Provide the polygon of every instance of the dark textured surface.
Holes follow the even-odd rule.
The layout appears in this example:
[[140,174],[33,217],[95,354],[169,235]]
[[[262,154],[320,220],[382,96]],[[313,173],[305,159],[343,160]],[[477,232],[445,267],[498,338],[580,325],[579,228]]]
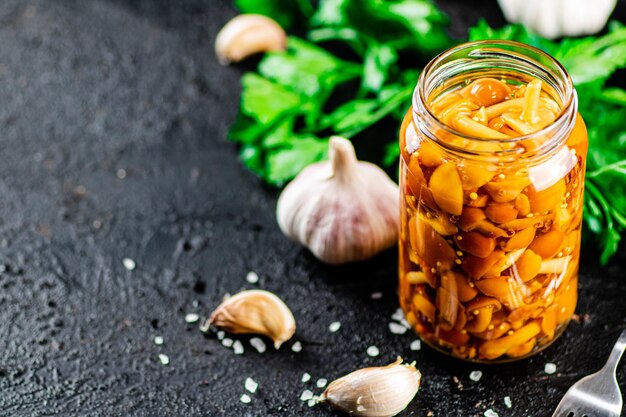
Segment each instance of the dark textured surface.
[[[3,157],[0,172],[0,416],[82,415],[97,416],[324,416],[333,414],[324,404],[311,409],[298,399],[302,391],[321,377],[332,379],[361,366],[389,363],[399,354],[417,362],[425,378],[417,398],[403,415],[474,416],[491,407],[504,416],[548,416],[571,382],[601,366],[624,323],[626,281],[619,267],[626,259],[623,254],[608,269],[598,269],[592,248],[585,248],[578,313],[589,317],[571,325],[564,336],[545,352],[521,363],[484,367],[458,362],[426,349],[410,352],[411,335],[392,335],[386,327],[395,308],[395,253],[391,251],[359,266],[327,268],[282,236],[274,222],[276,192],[265,188],[238,164],[236,148],[224,138],[236,112],[241,68],[220,68],[212,52],[214,35],[235,12],[228,1],[3,0],[0,4],[0,145]],[[291,342],[278,352],[256,353],[242,337],[247,352],[240,357],[184,321],[185,312],[208,314],[225,294],[254,286],[277,292],[291,307],[299,323],[296,338],[305,346],[300,354],[290,351]],[[455,1],[444,5],[455,21],[453,30],[458,36],[482,14],[497,24],[502,19],[494,3],[485,11]],[[239,401],[248,375],[261,385],[248,406]],[[258,285],[249,285],[243,277],[252,269],[261,276]],[[543,371],[545,362],[557,363],[558,373],[548,377]],[[136,260],[137,268],[131,272],[122,266],[124,256]],[[382,351],[378,358],[369,358],[364,351],[373,344]],[[469,372],[482,368],[483,376],[479,382],[469,381]],[[340,332],[330,333],[327,326],[336,319],[342,323]],[[158,362],[157,354],[166,353],[172,361],[168,367]],[[312,383],[299,382],[304,371],[313,375]],[[153,344],[155,334],[165,337],[163,346]],[[513,409],[505,409],[503,397],[512,398]],[[382,300],[369,299],[374,291],[383,291]]]

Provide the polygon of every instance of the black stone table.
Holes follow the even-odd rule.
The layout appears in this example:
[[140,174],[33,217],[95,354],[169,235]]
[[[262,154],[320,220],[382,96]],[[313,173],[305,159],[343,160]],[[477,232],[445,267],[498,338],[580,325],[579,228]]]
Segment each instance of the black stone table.
[[[402,416],[479,416],[490,407],[504,416],[549,416],[570,383],[600,367],[624,324],[626,279],[620,268],[626,259],[623,254],[605,269],[598,268],[594,249],[586,246],[581,275],[579,321],[572,323],[564,336],[550,348],[531,359],[503,366],[478,366],[453,360],[424,347],[415,353],[409,347],[415,336],[391,334],[387,327],[397,306],[395,292],[396,252],[390,251],[365,264],[335,268],[323,266],[280,233],[273,219],[277,194],[240,166],[236,147],[225,138],[238,106],[239,78],[246,66],[223,68],[214,59],[213,44],[217,31],[235,12],[229,1],[33,0],[3,0],[0,4],[0,360],[0,416],[217,416],[238,417],[335,415],[325,404],[310,408],[298,398],[306,388],[318,393],[317,378],[332,379],[362,366],[387,364],[399,356],[416,361],[425,378],[417,398]],[[256,352],[243,336],[244,355],[236,355],[214,336],[203,336],[197,325],[184,322],[188,312],[206,316],[225,295],[246,288],[262,288],[276,292],[290,305],[297,319],[302,352],[292,352],[292,341],[279,351]],[[461,34],[482,15],[495,25],[503,22],[494,0],[480,9],[459,1],[442,4],[454,20],[453,33]],[[241,402],[247,376],[260,384],[249,405]],[[558,366],[555,375],[545,375],[543,366],[550,361]],[[244,279],[250,270],[259,274],[259,283],[252,285]],[[381,355],[373,359],[365,353],[370,345],[378,346]],[[327,328],[334,321],[341,322],[341,330],[332,334]],[[475,369],[484,373],[477,383],[468,378]],[[133,271],[124,266],[125,257],[135,262]],[[168,355],[170,365],[161,364],[158,354]],[[305,371],[313,377],[309,383],[300,382]],[[502,399],[509,395],[513,408],[506,408]],[[155,335],[164,338],[161,346],[153,342]],[[372,300],[373,292],[382,292],[382,299]]]

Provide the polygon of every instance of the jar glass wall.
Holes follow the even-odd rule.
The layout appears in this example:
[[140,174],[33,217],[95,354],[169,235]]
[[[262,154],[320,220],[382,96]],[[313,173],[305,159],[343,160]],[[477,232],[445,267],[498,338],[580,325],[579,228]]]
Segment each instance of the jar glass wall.
[[399,289],[400,303],[408,321],[424,341],[436,348],[463,359],[490,362],[524,358],[549,345],[567,326],[576,306],[587,135],[583,120],[577,112],[577,98],[568,74],[553,58],[534,48],[513,42],[494,41],[463,44],[438,56],[423,70],[414,95],[413,104],[402,124],[400,134],[401,228],[399,246]]

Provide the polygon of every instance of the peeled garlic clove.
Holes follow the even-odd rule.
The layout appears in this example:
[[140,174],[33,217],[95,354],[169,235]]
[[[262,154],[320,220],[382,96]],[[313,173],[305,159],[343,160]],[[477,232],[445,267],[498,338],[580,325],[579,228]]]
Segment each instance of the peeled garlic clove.
[[295,333],[296,327],[294,316],[288,307],[281,299],[271,292],[260,290],[247,290],[239,293],[227,299],[218,306],[208,319],[208,323],[231,333],[238,334],[259,334],[266,335],[274,341],[276,350]]
[[338,137],[331,137],[329,147],[329,160],[309,165],[285,188],[279,198],[277,206],[277,221],[283,233],[306,247],[319,259],[330,264],[339,264],[368,259],[381,251],[396,244],[399,230],[399,198],[398,187],[380,168],[373,164],[357,160],[353,146],[349,140]]
[[217,36],[215,44],[215,51],[219,61],[224,65],[234,62],[238,62],[256,53],[274,50],[284,50],[286,46],[287,36],[285,32],[279,24],[270,18],[262,15],[250,14],[242,14],[229,21],[220,31]]
[[403,359],[399,357],[394,363],[384,367],[375,367],[360,369],[332,382],[321,397],[321,401],[327,402],[334,407],[353,416],[370,417],[391,417],[403,411],[416,395],[420,385],[421,375],[414,365],[401,365]]

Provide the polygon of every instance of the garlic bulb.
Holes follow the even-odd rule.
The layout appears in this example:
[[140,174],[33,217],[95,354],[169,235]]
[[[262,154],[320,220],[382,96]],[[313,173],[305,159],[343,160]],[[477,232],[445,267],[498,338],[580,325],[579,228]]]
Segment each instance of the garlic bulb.
[[370,163],[357,161],[354,149],[350,141],[339,137],[330,137],[329,160],[309,165],[286,187],[280,196],[277,206],[277,218],[280,228],[284,234],[306,246],[317,258],[330,264],[339,264],[366,259],[397,243],[399,223],[399,194],[397,185],[377,166]]
[[372,417],[389,417],[397,414],[404,410],[416,395],[420,385],[421,375],[414,365],[402,365],[402,358],[398,357],[397,361],[385,367],[375,367],[360,369],[332,382],[320,398],[321,401],[326,401],[334,407],[353,416]]
[[256,53],[274,50],[284,50],[286,46],[287,36],[285,32],[279,24],[270,18],[262,15],[250,14],[242,14],[234,18],[230,21],[221,29],[216,38],[215,47],[216,54],[220,62],[225,65],[231,62],[238,62]]
[[283,343],[291,338],[295,332],[296,328],[295,320],[292,313],[288,307],[281,299],[271,292],[260,290],[249,290],[238,293],[222,302],[211,315],[204,327],[208,329],[208,325],[213,325],[226,331],[237,334],[263,334],[273,339],[276,350]]
[[596,33],[603,28],[616,4],[617,0],[497,0],[506,19],[514,23],[520,23],[547,38],[554,38],[562,36],[576,36]]

